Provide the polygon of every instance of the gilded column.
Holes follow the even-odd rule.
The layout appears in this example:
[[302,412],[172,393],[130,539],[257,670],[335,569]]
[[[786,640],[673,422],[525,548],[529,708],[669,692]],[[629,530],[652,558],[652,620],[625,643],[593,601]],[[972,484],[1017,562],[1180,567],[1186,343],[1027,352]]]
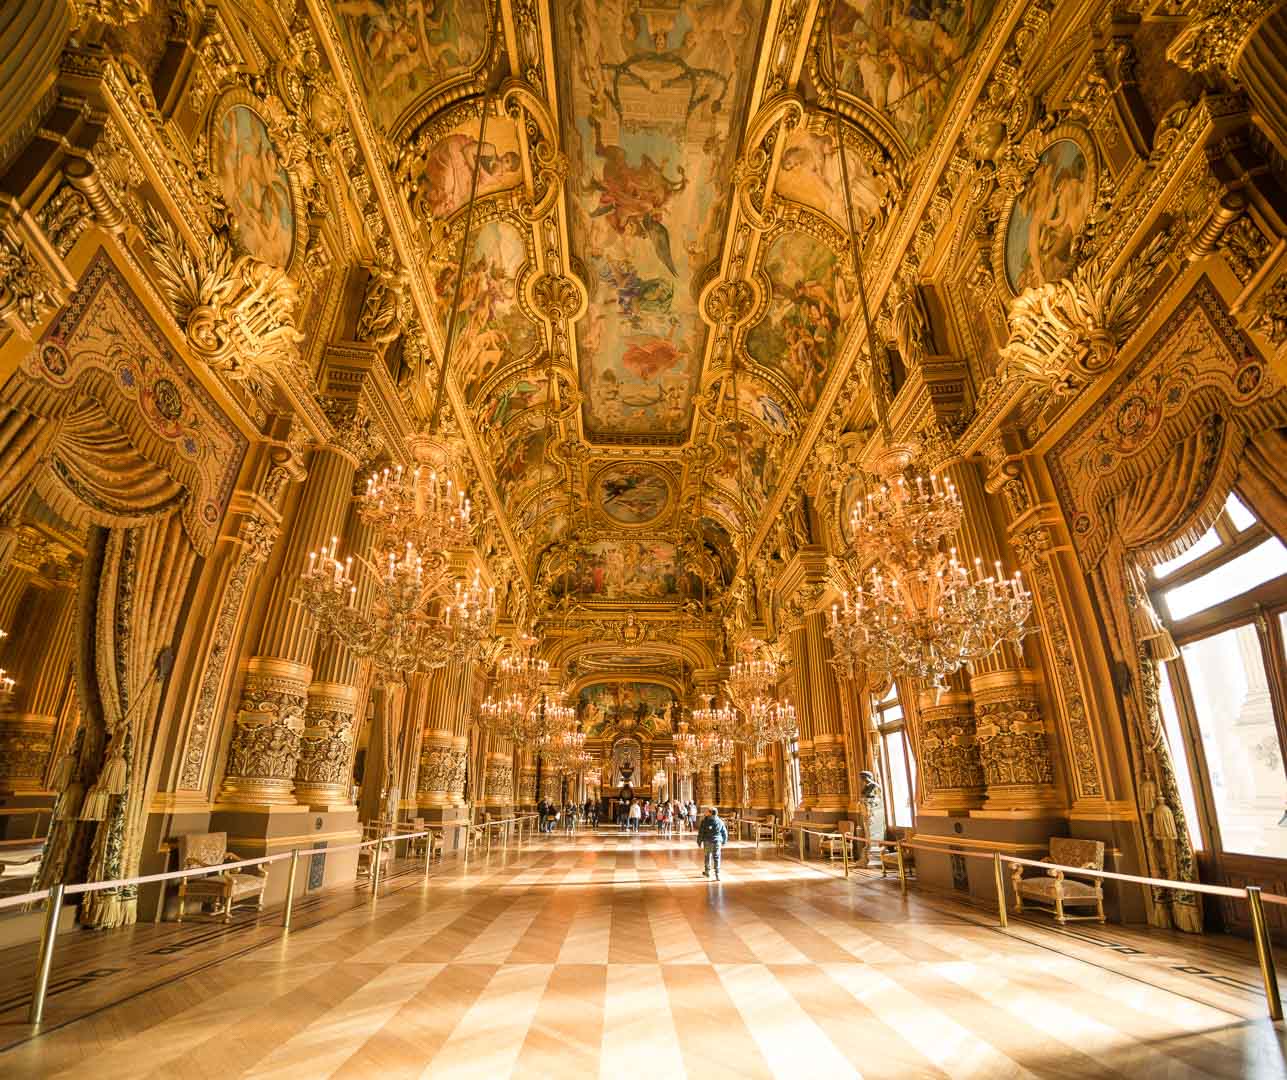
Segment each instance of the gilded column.
[[987,791],[986,810],[1026,811],[1058,805],[1051,749],[1037,694],[1038,679],[1036,673],[1026,669],[1012,669],[973,676],[971,683],[974,699],[976,737]]
[[509,740],[495,739],[486,756],[485,797],[485,806],[487,811],[494,816],[506,816],[514,806],[514,792],[513,757]]
[[814,808],[818,795],[815,771],[815,757],[813,735],[813,710],[811,700],[811,685],[808,678],[809,658],[805,628],[801,625],[789,632],[789,647],[793,669],[792,676],[794,684],[799,732],[798,748],[800,779],[800,804],[796,809],[796,813],[804,813]]
[[924,690],[919,693],[917,715],[918,725],[919,773],[921,796],[919,807],[922,812],[957,814],[982,807],[984,798],[984,774],[976,738],[973,701],[969,693],[959,687],[962,680],[954,678],[949,689],[936,696],[934,690]]
[[821,611],[805,616],[803,632],[807,668],[797,676],[797,685],[808,684],[806,699],[812,740],[812,775],[814,795],[810,808],[825,813],[843,813],[849,805],[850,783],[843,730],[844,721],[834,665],[830,663],[832,648],[825,631],[825,616]]
[[771,761],[766,757],[756,757],[749,760],[747,764],[748,785],[751,809],[758,812],[772,812],[777,804],[774,795],[774,771]]
[[466,734],[469,715],[469,693],[473,678],[472,665],[451,664],[425,677],[426,712],[420,747],[417,789],[417,804],[422,815],[439,816],[444,809],[461,805],[463,801],[466,765]]
[[249,661],[230,748],[221,802],[248,805],[295,805],[294,786],[311,684],[315,632],[308,611],[294,599],[309,552],[318,550],[342,531],[358,460],[350,450],[332,445],[315,450],[294,519],[283,531],[288,538],[284,560],[275,581],[255,656]]
[[23,626],[14,633],[6,665],[17,683],[0,711],[0,794],[42,793],[46,790],[45,780],[59,719],[71,677],[75,645],[76,595],[69,581],[62,587],[28,590],[23,604],[29,609]]
[[[316,661],[308,689],[295,776],[295,800],[316,809],[350,809],[354,726],[361,663],[336,639],[324,639],[318,643]],[[350,506],[342,550],[361,553],[369,550],[373,531]],[[369,575],[356,575],[358,591],[354,601],[361,610],[369,610],[375,590]]]
[[524,749],[521,753],[521,763],[519,771],[516,795],[516,808],[526,811],[532,809],[536,803],[536,777],[537,773],[535,755],[530,749]]

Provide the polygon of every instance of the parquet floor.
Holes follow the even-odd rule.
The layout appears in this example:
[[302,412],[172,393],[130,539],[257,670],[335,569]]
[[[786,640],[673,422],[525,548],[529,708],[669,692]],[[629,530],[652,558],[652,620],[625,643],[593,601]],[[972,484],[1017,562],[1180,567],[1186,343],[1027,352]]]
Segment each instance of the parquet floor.
[[444,864],[426,885],[417,871],[392,876],[374,907],[348,891],[305,902],[290,935],[250,916],[230,929],[208,923],[141,927],[108,935],[81,935],[62,945],[44,1032],[33,1038],[21,1017],[30,955],[0,956],[0,1077],[184,1078],[441,1077],[697,1077],[1261,1077],[1287,1076],[1287,1040],[1267,1021],[1254,967],[1241,944],[1080,924],[1063,932],[1034,917],[1001,932],[985,912],[914,894],[904,901],[889,881],[850,880],[740,845],[726,851],[723,882],[707,883],[692,842],[612,835],[539,838],[519,852]]

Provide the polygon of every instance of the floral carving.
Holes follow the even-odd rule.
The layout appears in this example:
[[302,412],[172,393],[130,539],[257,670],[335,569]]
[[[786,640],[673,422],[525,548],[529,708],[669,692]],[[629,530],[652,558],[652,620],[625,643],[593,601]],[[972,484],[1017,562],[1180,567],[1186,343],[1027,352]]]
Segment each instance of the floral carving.
[[975,709],[976,740],[986,782],[989,788],[1015,785],[1052,784],[1054,779],[1049,743],[1037,700],[1028,696],[978,703]]

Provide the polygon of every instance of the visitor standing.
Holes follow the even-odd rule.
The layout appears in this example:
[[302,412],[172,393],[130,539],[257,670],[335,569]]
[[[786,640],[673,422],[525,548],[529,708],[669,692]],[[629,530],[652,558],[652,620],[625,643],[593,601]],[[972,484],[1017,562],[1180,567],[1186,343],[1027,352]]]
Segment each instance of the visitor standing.
[[704,863],[703,876],[710,877],[713,869],[714,880],[720,880],[722,846],[728,842],[728,833],[724,821],[719,817],[717,809],[713,806],[708,808],[706,815],[703,819],[697,837],[698,843],[704,850]]
[[630,803],[628,814],[630,831],[634,832],[638,832],[642,815],[642,810],[640,802],[635,800]]

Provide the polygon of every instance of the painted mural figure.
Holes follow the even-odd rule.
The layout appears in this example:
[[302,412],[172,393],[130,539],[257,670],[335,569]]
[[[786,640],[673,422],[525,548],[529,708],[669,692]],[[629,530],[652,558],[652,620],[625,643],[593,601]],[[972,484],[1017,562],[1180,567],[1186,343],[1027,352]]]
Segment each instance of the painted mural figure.
[[1072,139],[1058,139],[1043,152],[1027,187],[1015,202],[1007,228],[1006,247],[1006,271],[1011,287],[1016,291],[1061,279],[1070,273],[1076,261],[1076,246],[1089,214],[1092,195],[1087,161],[1079,146]]
[[218,165],[221,190],[236,227],[239,244],[249,254],[275,266],[285,267],[291,255],[294,237],[294,217],[287,175],[281,166],[264,121],[250,109],[237,105],[225,112],[220,127],[221,144]]
[[455,132],[436,144],[426,160],[425,173],[429,194],[425,204],[435,217],[446,218],[467,203],[476,161],[479,169],[479,195],[486,194],[517,183],[521,175],[521,158],[515,150],[500,152],[494,142],[486,141],[480,145],[477,138],[461,132]]
[[590,187],[599,192],[599,206],[591,213],[591,217],[605,216],[616,232],[623,236],[648,237],[658,257],[673,275],[677,275],[667,228],[661,219],[662,212],[673,196],[687,187],[687,178],[682,166],[678,167],[678,180],[665,177],[664,170],[645,153],[639,165],[630,165],[623,147],[603,144],[600,121],[592,115],[589,122],[595,134],[594,152],[604,161],[601,180],[591,179]]
[[352,20],[352,47],[368,89],[374,118],[387,128],[418,93],[449,74],[452,69],[465,67],[477,57],[485,41],[487,9],[485,3],[454,0],[335,0],[335,13]]

